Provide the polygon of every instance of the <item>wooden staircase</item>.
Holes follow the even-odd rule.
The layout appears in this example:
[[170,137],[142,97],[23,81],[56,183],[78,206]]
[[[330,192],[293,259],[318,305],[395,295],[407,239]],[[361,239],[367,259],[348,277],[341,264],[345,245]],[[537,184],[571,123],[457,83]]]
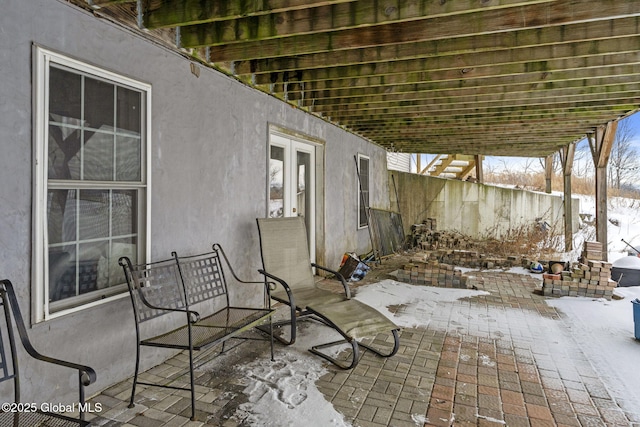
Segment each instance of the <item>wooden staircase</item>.
[[465,180],[475,171],[477,156],[456,154],[450,155],[438,155],[422,170],[418,164],[418,170],[420,174],[438,177]]

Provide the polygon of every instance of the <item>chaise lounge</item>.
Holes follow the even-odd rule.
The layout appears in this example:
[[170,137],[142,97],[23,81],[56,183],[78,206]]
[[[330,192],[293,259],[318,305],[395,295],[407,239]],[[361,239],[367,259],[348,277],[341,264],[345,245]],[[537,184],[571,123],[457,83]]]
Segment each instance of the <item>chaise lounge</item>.
[[[359,301],[352,299],[348,283],[338,272],[310,262],[309,250],[305,225],[302,216],[289,218],[261,218],[257,219],[263,268],[258,271],[268,279],[273,280],[283,287],[270,292],[273,299],[289,306],[289,318],[276,324],[280,326],[290,324],[290,339],[278,338],[282,343],[289,344],[295,343],[297,322],[299,318],[309,317],[319,321],[335,330],[342,335],[343,339],[313,346],[310,351],[344,369],[350,369],[356,366],[359,360],[359,346],[364,347],[383,357],[392,357],[399,349],[399,327],[385,316],[373,308]],[[317,287],[312,267],[331,273],[340,281],[344,289],[344,294],[331,292]],[[374,337],[382,333],[390,334],[393,338],[393,348],[388,352],[362,343],[361,338]],[[322,350],[346,343],[352,345],[346,364]]]

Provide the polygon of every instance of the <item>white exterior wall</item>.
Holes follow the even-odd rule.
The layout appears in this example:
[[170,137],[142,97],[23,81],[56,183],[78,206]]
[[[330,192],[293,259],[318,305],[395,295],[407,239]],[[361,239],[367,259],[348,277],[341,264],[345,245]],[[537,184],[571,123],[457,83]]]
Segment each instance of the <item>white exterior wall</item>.
[[390,170],[394,170],[402,172],[411,172],[411,163],[412,155],[407,153],[403,153],[387,152],[387,168]]

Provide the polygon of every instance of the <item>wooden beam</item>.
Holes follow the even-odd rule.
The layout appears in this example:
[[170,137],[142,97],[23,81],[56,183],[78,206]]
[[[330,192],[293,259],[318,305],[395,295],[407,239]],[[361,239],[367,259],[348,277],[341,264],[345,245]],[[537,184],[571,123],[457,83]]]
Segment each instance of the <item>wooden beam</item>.
[[426,175],[431,168],[432,167],[441,159],[442,155],[436,155],[423,170],[420,171],[421,176],[422,175]]
[[608,224],[607,201],[608,200],[607,193],[608,188],[607,179],[607,167],[610,154],[613,144],[617,127],[617,121],[610,121],[605,126],[601,126],[596,129],[595,135],[588,138],[596,171],[596,240],[602,244],[603,260],[608,260],[608,234],[607,230]]
[[476,165],[475,160],[471,160],[468,164],[459,174],[459,179],[462,180],[466,180],[467,178],[471,173],[473,171],[476,169]]
[[[610,19],[594,22],[581,22],[558,26],[545,27],[542,32],[539,28],[424,41],[420,42],[378,46],[374,49],[363,48],[346,50],[338,54],[334,52],[324,52],[316,54],[238,61],[235,68],[236,75],[251,75],[269,74],[276,72],[322,69],[334,67],[392,62],[402,60],[447,57],[463,66],[474,58],[484,55],[504,54],[508,56],[513,49],[532,52],[532,59],[536,58],[541,59],[546,51],[557,48],[559,56],[570,46],[576,47],[575,53],[589,52],[589,43],[596,42],[594,46],[603,49],[607,46],[619,45],[616,50],[629,43],[624,39],[636,37],[640,32],[640,17],[628,17],[626,18]],[[514,52],[516,56],[520,53]]]
[[[251,16],[242,16],[232,21],[221,21],[215,13],[198,14],[196,19],[191,20],[178,17],[157,22],[158,26],[190,25],[186,32],[192,31],[195,38],[206,38],[208,46],[212,46],[257,41],[263,41],[287,37],[313,35],[365,27],[393,24],[458,15],[468,16],[475,12],[524,6],[534,3],[547,3],[555,0],[498,0],[485,5],[474,0],[459,0],[455,2],[437,3],[430,0],[416,0],[412,2],[397,0],[386,0],[385,2],[363,1],[343,3],[336,2],[321,4],[310,4],[306,7],[275,10],[268,14],[255,14]],[[149,12],[150,21],[157,15]]]
[[[471,14],[447,16],[381,25],[374,25],[347,29],[335,32],[308,34],[295,37],[286,37],[229,44],[211,47],[211,58],[213,62],[220,62],[270,58],[347,50],[361,48],[486,34],[492,32],[506,32],[549,25],[545,17],[554,16],[553,25],[559,25],[608,19],[612,16],[623,17],[639,16],[638,7],[632,2],[621,2],[617,0],[602,0],[595,2],[588,0],[576,0],[570,3],[562,2],[539,3],[512,8],[482,11]],[[206,31],[191,28],[182,33],[183,47],[190,48],[207,46],[216,41],[214,35]]]
[[580,95],[573,97],[560,97],[554,98],[549,96],[511,102],[500,100],[490,102],[469,100],[457,103],[450,100],[422,100],[410,102],[393,102],[374,104],[368,108],[363,105],[348,105],[341,108],[329,110],[319,109],[316,112],[338,117],[347,118],[353,116],[371,115],[376,113],[389,114],[402,114],[417,111],[427,113],[431,111],[448,112],[452,114],[460,114],[466,111],[488,111],[496,108],[503,109],[507,107],[511,110],[517,108],[525,108],[529,110],[560,110],[566,107],[579,108],[585,106],[610,105],[617,105],[622,104],[629,107],[629,100],[635,98],[640,102],[640,81],[633,90],[626,92],[606,93],[591,95]]
[[463,95],[468,95],[472,91],[478,91],[478,95],[489,94],[493,89],[498,94],[514,91],[520,92],[525,91],[533,92],[559,88],[576,88],[580,85],[590,87],[612,83],[637,83],[637,64],[623,64],[610,67],[575,70],[568,72],[563,71],[551,73],[531,73],[509,76],[498,76],[479,78],[460,79],[459,77],[434,81],[426,81],[415,83],[387,85],[383,82],[380,86],[369,86],[325,88],[312,90],[305,84],[306,91],[313,93],[313,99],[317,105],[340,103],[347,99],[372,97],[372,96],[395,97],[407,96],[412,97],[418,94],[428,92],[435,92],[445,95],[449,92],[461,91]]
[[[640,35],[631,37],[553,45],[510,49],[506,51],[500,50],[489,52],[448,55],[440,55],[435,57],[415,58],[408,59],[400,57],[394,60],[345,66],[335,66],[308,70],[300,69],[278,73],[274,71],[255,75],[256,84],[268,84],[273,82],[274,72],[281,80],[284,75],[297,75],[296,81],[303,81],[307,82],[369,76],[392,76],[397,74],[406,75],[413,73],[454,70],[459,76],[470,77],[477,77],[487,74],[478,72],[478,68],[484,67],[488,73],[499,75],[504,74],[508,75],[541,70],[548,72],[595,66],[607,66],[605,57],[609,57],[617,53],[623,54],[636,53],[640,42]],[[572,62],[584,57],[585,62],[579,65]],[[498,67],[503,71],[493,72]]]
[[[482,85],[490,84],[492,79],[507,80],[512,77],[522,76],[530,83],[541,83],[560,80],[575,79],[576,72],[587,76],[590,70],[596,72],[595,77],[602,77],[602,72],[609,76],[615,67],[626,66],[634,66],[636,70],[640,61],[637,51],[592,57],[582,57],[571,59],[564,59],[524,63],[502,64],[465,69],[455,68],[445,70],[432,70],[412,71],[404,73],[398,72],[390,75],[369,73],[364,72],[360,75],[337,77],[332,79],[308,81],[298,87],[298,91],[303,90],[316,92],[326,90],[348,89],[352,91],[361,88],[377,88],[378,92],[386,87],[401,85],[414,85],[427,82],[432,85],[436,82],[456,81],[459,85],[461,81],[472,80],[482,80]],[[277,85],[275,92],[282,89],[282,85]],[[292,83],[299,83],[295,79]]]
[[[277,15],[289,12],[328,6],[335,4],[352,2],[356,0],[271,0],[267,2],[259,1],[215,0],[145,0],[144,21],[145,27],[151,29],[192,25],[204,23],[246,19],[273,14]],[[96,2],[111,2],[114,0],[92,0]]]
[[575,154],[575,149],[576,143],[574,142],[562,148],[561,155],[563,172],[564,208],[564,226],[565,248],[566,253],[573,250],[573,220],[572,197],[571,180],[573,163]]
[[476,174],[476,178],[478,183],[484,183],[483,162],[484,156],[482,155],[476,155],[475,158]]
[[333,98],[317,99],[314,105],[315,111],[329,114],[333,111],[367,109],[376,109],[381,107],[424,102],[429,100],[433,103],[444,105],[448,103],[464,103],[483,102],[487,104],[511,104],[523,101],[544,103],[550,99],[583,100],[599,97],[612,97],[640,91],[640,83],[636,78],[629,76],[596,79],[592,86],[584,86],[592,82],[567,81],[563,83],[553,84],[551,88],[543,88],[532,90],[530,85],[524,84],[495,88],[477,89],[477,93],[472,93],[466,89],[446,89],[430,91],[408,92],[372,95],[357,97]]
[[552,190],[552,186],[553,164],[553,155],[548,155],[550,156],[545,157],[545,191],[547,194],[551,194]]

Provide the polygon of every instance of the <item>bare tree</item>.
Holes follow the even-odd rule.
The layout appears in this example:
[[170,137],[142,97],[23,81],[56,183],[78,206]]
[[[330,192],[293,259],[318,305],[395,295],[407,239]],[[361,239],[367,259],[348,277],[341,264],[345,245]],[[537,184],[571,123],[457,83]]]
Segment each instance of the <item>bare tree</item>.
[[589,145],[586,140],[586,139],[577,144],[575,153],[574,158],[573,171],[573,175],[580,178],[586,178],[594,176],[594,165],[591,152]]
[[609,161],[608,170],[610,186],[619,190],[623,184],[633,181],[640,176],[640,155],[637,149],[633,146],[633,142],[635,135],[635,130],[631,125],[629,120],[621,120],[618,124],[614,142],[612,148]]

